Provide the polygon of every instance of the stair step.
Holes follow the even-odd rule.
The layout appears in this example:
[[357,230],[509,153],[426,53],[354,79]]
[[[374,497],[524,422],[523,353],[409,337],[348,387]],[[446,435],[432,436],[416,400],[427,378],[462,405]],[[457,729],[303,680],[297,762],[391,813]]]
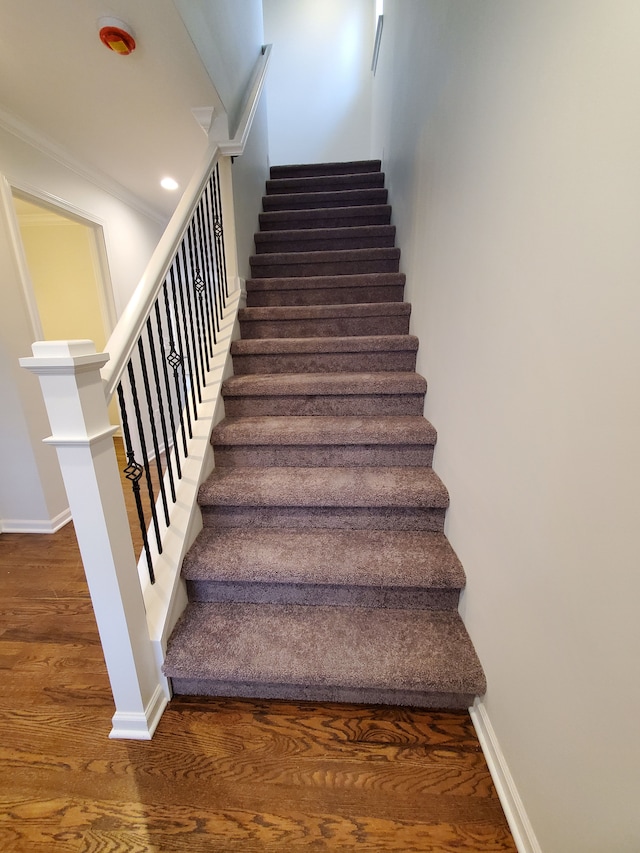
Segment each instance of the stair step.
[[283,604],[400,607],[412,609],[457,610],[460,590],[465,586],[464,570],[443,533],[369,530],[249,530],[204,528],[185,558],[182,571],[191,601],[226,601]]
[[254,239],[257,254],[330,251],[371,248],[393,248],[395,243],[395,226],[386,225],[353,227],[284,230],[260,232],[256,233]]
[[200,695],[245,696],[302,700],[359,702],[430,707],[467,708],[486,689],[482,670],[460,617],[455,612],[441,611],[287,605],[220,603],[191,603],[170,639],[163,671],[172,679],[174,692]]
[[290,337],[298,337],[403,335],[409,333],[410,303],[394,302],[390,303],[374,303],[309,306],[278,306],[241,309],[238,314],[242,339]]
[[328,416],[339,415],[350,416],[421,415],[427,388],[426,379],[413,372],[402,372],[293,374],[266,374],[229,377],[222,385],[226,416],[250,416],[307,415]]
[[333,467],[217,467],[199,489],[198,502],[202,512],[204,526],[229,527],[262,527],[419,530],[442,531],[445,511],[449,501],[447,490],[433,470],[427,467]]
[[250,263],[253,278],[302,277],[306,276],[359,274],[374,273],[397,273],[399,269],[400,250],[393,247],[324,251],[313,251],[259,254],[251,256]]
[[374,273],[361,275],[318,276],[250,279],[246,281],[247,299],[247,307],[255,307],[299,305],[343,304],[403,301],[405,277],[402,273]]
[[232,342],[231,351],[235,375],[275,373],[320,373],[371,371],[411,371],[415,369],[418,340],[415,336],[403,334],[378,336],[336,336],[293,338],[287,337],[242,339]]
[[266,181],[266,195],[281,194],[324,192],[339,191],[351,189],[372,188],[379,188],[384,186],[384,174],[380,171],[364,173],[350,173],[338,175],[281,177]]
[[288,164],[272,166],[270,170],[270,177],[274,179],[290,177],[307,177],[323,175],[355,174],[365,172],[375,172],[381,170],[381,160],[365,160],[308,164]]
[[261,232],[270,232],[276,230],[289,230],[386,225],[390,223],[391,217],[391,206],[386,204],[362,204],[356,206],[330,207],[315,209],[274,210],[258,214]]
[[388,193],[385,188],[365,188],[361,189],[306,193],[293,193],[269,195],[263,197],[263,211],[316,209],[323,208],[345,207],[357,205],[383,205],[387,203]]
[[375,418],[342,417],[285,416],[281,417],[260,417],[226,418],[213,431],[211,440],[214,448],[216,467],[281,467],[337,466],[342,467],[366,466],[405,467],[431,466],[437,434],[432,425],[423,417],[415,416]]

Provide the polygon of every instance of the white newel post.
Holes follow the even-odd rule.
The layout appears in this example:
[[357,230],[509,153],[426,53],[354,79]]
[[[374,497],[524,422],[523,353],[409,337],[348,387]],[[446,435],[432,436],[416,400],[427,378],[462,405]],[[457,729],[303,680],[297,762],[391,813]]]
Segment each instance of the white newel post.
[[56,447],[99,631],[116,708],[110,738],[151,739],[169,697],[168,686],[154,659],[113,442],[114,428],[109,423],[100,370],[109,359],[107,353],[97,353],[92,341],[47,341],[32,344],[33,357],[19,360],[22,366],[38,375],[52,431],[46,442]]

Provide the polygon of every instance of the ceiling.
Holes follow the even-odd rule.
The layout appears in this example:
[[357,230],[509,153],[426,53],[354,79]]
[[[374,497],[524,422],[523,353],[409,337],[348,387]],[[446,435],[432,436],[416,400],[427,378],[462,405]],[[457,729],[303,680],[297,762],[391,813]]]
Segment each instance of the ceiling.
[[[0,110],[11,115],[86,167],[103,174],[136,196],[162,220],[171,215],[181,191],[169,193],[158,185],[162,176],[171,175],[184,189],[206,146],[207,138],[191,112],[192,108],[212,107],[221,110],[220,98],[171,0],[81,0],[2,0],[0,7]],[[125,57],[108,50],[99,40],[97,20],[104,15],[121,18],[132,27],[138,44],[133,54]]]

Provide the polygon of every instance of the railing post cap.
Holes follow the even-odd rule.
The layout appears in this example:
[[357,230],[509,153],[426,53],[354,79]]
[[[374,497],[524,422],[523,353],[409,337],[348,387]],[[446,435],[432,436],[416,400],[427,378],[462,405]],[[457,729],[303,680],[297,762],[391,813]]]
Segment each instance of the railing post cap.
[[32,353],[35,358],[75,358],[96,353],[96,348],[93,340],[60,340],[58,341],[40,341],[32,343]]

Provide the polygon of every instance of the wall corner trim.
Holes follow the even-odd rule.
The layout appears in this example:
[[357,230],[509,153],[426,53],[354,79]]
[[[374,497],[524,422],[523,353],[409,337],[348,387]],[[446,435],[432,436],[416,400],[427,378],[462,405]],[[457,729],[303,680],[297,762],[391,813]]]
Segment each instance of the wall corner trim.
[[502,806],[516,845],[518,853],[543,853],[537,840],[503,753],[497,738],[484,704],[480,699],[476,699],[469,712],[485,757]]

